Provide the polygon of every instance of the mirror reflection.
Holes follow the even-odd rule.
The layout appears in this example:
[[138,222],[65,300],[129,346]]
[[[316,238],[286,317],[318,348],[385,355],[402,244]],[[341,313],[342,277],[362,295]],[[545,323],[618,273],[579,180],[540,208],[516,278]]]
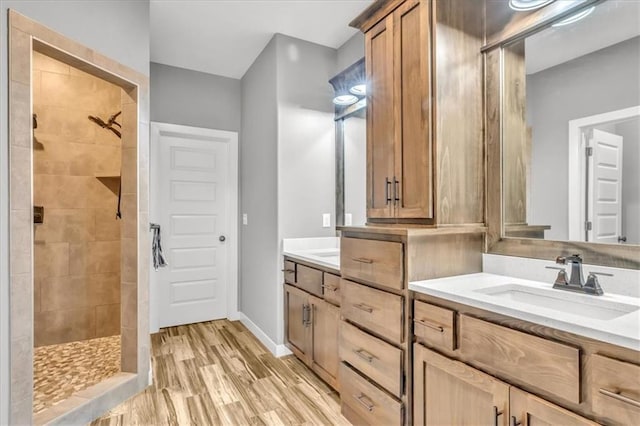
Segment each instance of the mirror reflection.
[[344,135],[344,195],[345,199],[344,204],[344,221],[345,225],[350,224],[356,226],[366,224],[366,112],[366,108],[362,108],[352,115],[344,119],[343,131]]
[[503,54],[503,125],[504,235],[508,237],[543,238],[551,240],[596,242],[614,244],[640,244],[640,2],[608,0],[582,10],[580,20],[577,14],[528,37],[504,47]]

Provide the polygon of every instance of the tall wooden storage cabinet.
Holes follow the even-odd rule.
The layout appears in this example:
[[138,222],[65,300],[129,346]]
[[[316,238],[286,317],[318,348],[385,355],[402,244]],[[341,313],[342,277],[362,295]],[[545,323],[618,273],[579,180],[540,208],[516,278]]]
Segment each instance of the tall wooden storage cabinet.
[[365,32],[365,54],[368,85],[367,104],[367,208],[369,221],[432,224],[479,224],[484,222],[483,124],[483,64],[480,50],[483,40],[483,18],[482,3],[475,0],[444,1],[426,0],[388,0],[376,2],[351,24]]

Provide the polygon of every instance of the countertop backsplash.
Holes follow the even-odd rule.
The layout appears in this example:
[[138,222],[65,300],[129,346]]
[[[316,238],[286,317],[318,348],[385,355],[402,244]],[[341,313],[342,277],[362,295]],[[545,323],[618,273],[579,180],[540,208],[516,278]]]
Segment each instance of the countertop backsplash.
[[[483,272],[509,276],[538,281],[547,282],[552,285],[559,271],[545,268],[547,266],[558,266],[554,261],[490,254],[483,254]],[[603,276],[598,278],[604,291],[627,296],[640,297],[640,271],[595,265],[583,264],[583,273],[586,280],[589,272],[601,272],[613,274],[613,277]],[[570,274],[570,266],[567,266],[567,273]]]

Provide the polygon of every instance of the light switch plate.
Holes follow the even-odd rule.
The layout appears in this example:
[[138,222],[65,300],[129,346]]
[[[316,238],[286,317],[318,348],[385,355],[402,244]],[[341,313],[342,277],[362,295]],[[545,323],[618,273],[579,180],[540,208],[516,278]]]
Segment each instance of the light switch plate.
[[329,213],[325,213],[322,215],[323,223],[323,227],[330,227],[331,225],[331,214]]
[[242,221],[243,225],[248,225],[248,214],[244,213],[242,215]]

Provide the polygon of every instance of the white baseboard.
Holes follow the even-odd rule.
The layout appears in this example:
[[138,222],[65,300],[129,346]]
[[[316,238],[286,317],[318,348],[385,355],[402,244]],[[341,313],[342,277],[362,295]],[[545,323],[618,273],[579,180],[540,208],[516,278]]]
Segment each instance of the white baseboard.
[[281,344],[277,344],[265,333],[252,321],[244,314],[241,312],[237,312],[237,320],[240,320],[255,337],[276,357],[280,357],[292,354],[292,353],[285,345]]

